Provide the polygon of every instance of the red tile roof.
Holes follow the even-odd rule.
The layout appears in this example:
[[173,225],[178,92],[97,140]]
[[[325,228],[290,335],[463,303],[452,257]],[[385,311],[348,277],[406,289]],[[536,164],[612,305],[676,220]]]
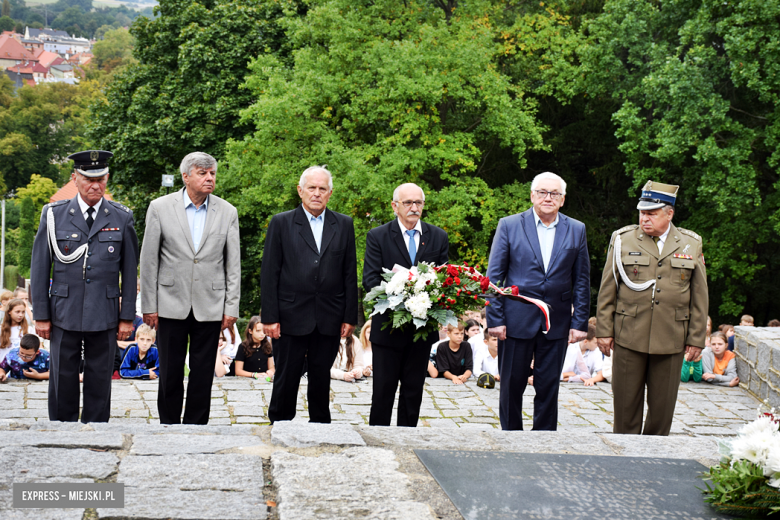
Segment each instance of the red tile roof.
[[0,37],[0,59],[8,59],[28,61],[37,61],[34,55],[19,42],[7,34]]
[[42,49],[36,49],[34,53],[33,53],[38,61],[45,67],[50,67],[57,58],[60,58],[58,54],[50,51],[46,51]]

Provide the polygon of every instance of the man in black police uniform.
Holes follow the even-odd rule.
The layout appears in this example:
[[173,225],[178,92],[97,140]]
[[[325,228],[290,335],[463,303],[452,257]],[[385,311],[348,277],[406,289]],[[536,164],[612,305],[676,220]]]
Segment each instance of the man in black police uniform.
[[110,411],[111,381],[117,341],[127,339],[133,330],[134,305],[125,305],[120,312],[119,296],[127,302],[135,302],[138,258],[138,243],[131,210],[119,203],[105,199],[104,195],[109,175],[108,161],[114,154],[104,151],[84,151],[69,156],[75,163],[72,177],[79,194],[71,200],[62,200],[44,206],[32,253],[31,276],[31,296],[37,335],[50,340],[50,374],[48,407],[50,420],[75,421],[79,420],[79,369],[82,345],[84,349],[84,393],[81,422],[108,422]]

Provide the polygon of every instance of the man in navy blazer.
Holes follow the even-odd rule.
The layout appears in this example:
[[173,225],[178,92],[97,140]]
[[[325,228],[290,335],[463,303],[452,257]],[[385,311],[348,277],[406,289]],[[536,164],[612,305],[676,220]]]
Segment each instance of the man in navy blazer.
[[533,430],[555,430],[557,426],[559,381],[567,345],[585,338],[587,333],[590,293],[590,265],[585,225],[558,212],[565,201],[566,182],[556,174],[546,172],[534,177],[531,188],[532,209],[501,219],[498,225],[490,254],[488,276],[492,282],[500,286],[517,286],[521,294],[543,300],[550,306],[550,330],[546,332],[543,314],[536,306],[504,298],[493,298],[487,310],[489,333],[499,339],[498,358],[501,378],[500,399],[500,421],[503,430],[522,430],[522,397],[527,385],[532,359],[535,389]]

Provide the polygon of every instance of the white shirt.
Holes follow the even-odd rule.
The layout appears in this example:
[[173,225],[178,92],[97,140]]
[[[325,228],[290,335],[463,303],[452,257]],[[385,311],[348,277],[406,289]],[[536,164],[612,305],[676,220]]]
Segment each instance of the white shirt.
[[[82,215],[86,221],[88,215],[87,211],[90,207],[81,197],[79,193],[77,196],[77,201],[79,205]],[[93,217],[96,221],[98,214],[98,212],[102,204],[102,197],[93,207],[95,211]]]
[[548,268],[554,243],[556,228],[559,222],[559,216],[557,213],[554,221],[548,226],[543,223],[534,208],[533,213],[536,225],[537,234],[543,259],[544,268],[546,272]]
[[238,330],[237,325],[234,324],[233,329],[235,336],[235,341],[232,340],[229,329],[224,329],[222,333],[226,340],[225,343],[219,353],[222,355],[225,355],[233,359],[235,358],[239,347],[242,341],[242,339]]
[[[415,251],[419,252],[419,247],[422,233],[421,222],[419,219],[413,229],[417,231],[414,235],[414,238],[416,247]],[[403,225],[399,217],[398,223],[406,245],[408,252],[409,248],[409,241],[410,237],[407,233],[408,229]]]
[[487,351],[487,346],[484,341],[484,334],[478,334],[473,336],[466,341],[471,345],[475,367],[479,355],[481,355],[482,351]]
[[304,213],[305,213],[310,224],[311,229],[319,252],[321,248],[321,244],[323,232],[324,220],[324,216],[326,209],[324,209],[322,213],[316,217],[305,209],[303,206]]
[[659,253],[660,255],[663,250],[663,248],[666,240],[669,234],[671,227],[671,225],[669,225],[666,230],[659,238],[657,244]]
[[478,378],[483,373],[488,373],[494,376],[499,374],[498,359],[498,355],[494,359],[490,354],[486,346],[485,349],[479,351],[479,357],[475,359],[474,366],[474,376]]

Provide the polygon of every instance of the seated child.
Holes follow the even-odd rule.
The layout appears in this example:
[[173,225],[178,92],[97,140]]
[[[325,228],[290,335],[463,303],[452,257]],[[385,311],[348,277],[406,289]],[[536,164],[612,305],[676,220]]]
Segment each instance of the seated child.
[[361,331],[360,338],[360,342],[363,348],[363,356],[365,367],[364,365],[363,375],[367,377],[373,376],[373,353],[370,341],[371,320],[366,322]]
[[272,346],[270,341],[263,331],[263,327],[260,316],[253,316],[249,322],[245,334],[245,339],[241,344],[236,355],[235,362],[235,376],[259,379],[272,378],[274,373],[274,361],[272,353]]
[[451,380],[453,384],[463,384],[472,375],[473,369],[473,356],[471,346],[468,342],[464,341],[465,329],[464,323],[460,322],[458,326],[448,325],[448,335],[449,341],[439,345],[437,349],[436,360],[436,368],[439,375]]
[[26,334],[34,334],[35,331],[31,321],[27,317],[25,300],[19,299],[11,299],[6,305],[6,309],[0,327],[0,360],[2,360],[11,349],[18,348],[22,337]]
[[739,385],[739,379],[737,376],[735,356],[734,351],[727,351],[728,345],[726,336],[723,333],[717,332],[712,334],[710,341],[711,346],[703,351],[702,356],[702,379],[708,382],[716,385],[733,387]]
[[564,362],[563,370],[561,376],[561,381],[576,382],[582,381],[587,386],[593,386],[594,383],[604,381],[604,377],[600,373],[602,369],[603,359],[602,352],[598,349],[596,335],[596,326],[589,324],[586,339],[574,344],[569,345]]
[[494,376],[496,381],[500,381],[497,353],[497,345],[498,339],[489,335],[486,328],[483,335],[484,341],[486,348],[478,350],[478,356],[474,363],[474,374],[477,378],[483,373],[488,373]]
[[49,354],[47,351],[40,349],[40,340],[35,334],[26,334],[21,338],[19,347],[11,349],[2,361],[0,361],[0,382],[5,382],[9,376],[15,379],[22,379],[45,380],[49,379]]
[[360,341],[353,335],[348,338],[341,338],[338,353],[330,370],[331,379],[342,380],[348,382],[353,382],[363,377],[363,371],[365,367],[363,357],[363,350]]
[[681,373],[681,381],[686,382],[690,381],[699,382],[702,380],[702,359],[704,351],[702,350],[697,357],[697,358],[692,361],[688,361],[684,358]]
[[152,379],[158,378],[159,364],[159,356],[157,348],[152,346],[155,341],[156,335],[156,331],[146,324],[141,324],[136,331],[135,336],[136,342],[127,347],[125,356],[119,371],[122,378]]

